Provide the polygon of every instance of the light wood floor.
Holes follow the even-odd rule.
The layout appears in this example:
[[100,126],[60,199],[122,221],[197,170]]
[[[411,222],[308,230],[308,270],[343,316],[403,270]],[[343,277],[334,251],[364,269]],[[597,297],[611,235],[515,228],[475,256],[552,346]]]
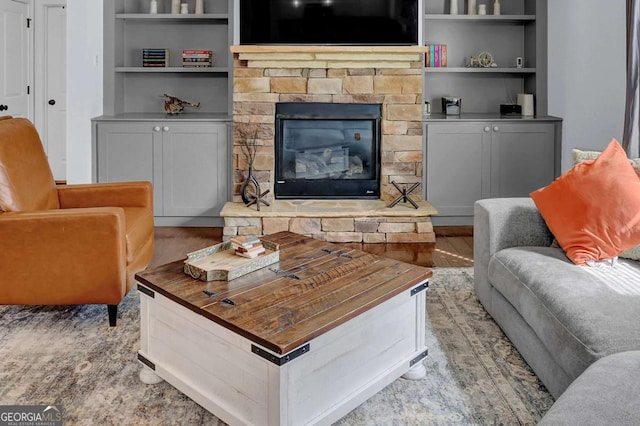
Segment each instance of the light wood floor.
[[[473,266],[473,231],[471,226],[463,227],[435,227],[436,243],[398,243],[376,244],[348,243],[348,246],[375,254],[418,265],[430,267],[464,267]],[[222,241],[222,228],[216,227],[209,228],[193,227],[155,227],[155,252],[150,267],[158,266],[176,260],[184,259],[187,253],[218,243]]]

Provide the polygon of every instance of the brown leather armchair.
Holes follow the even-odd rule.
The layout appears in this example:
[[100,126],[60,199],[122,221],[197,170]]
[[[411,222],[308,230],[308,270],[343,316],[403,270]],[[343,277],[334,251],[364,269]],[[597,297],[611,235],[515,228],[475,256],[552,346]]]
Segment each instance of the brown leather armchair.
[[73,185],[56,185],[37,131],[31,122],[22,118],[0,117],[0,259],[0,304],[23,305],[51,305],[104,304],[108,306],[109,325],[115,326],[118,305],[134,284],[134,274],[146,268],[152,258],[154,246],[154,235],[152,187],[150,182],[137,182]]

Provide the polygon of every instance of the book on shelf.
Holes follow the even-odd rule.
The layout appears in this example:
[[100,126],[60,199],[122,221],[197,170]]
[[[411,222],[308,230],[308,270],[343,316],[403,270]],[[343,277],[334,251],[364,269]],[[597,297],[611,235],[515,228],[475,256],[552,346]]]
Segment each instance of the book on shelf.
[[142,63],[143,67],[167,67],[169,63],[169,49],[159,48],[142,48]]
[[182,61],[183,67],[212,67],[212,51],[207,49],[185,49],[182,53]]
[[447,67],[447,45],[441,44],[427,44],[425,54],[425,67]]

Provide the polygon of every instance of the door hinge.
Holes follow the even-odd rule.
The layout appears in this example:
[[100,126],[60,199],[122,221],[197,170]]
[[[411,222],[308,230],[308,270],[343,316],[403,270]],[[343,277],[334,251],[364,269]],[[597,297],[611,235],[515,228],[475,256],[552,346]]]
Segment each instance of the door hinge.
[[26,19],[27,23],[27,28],[30,28],[30,24],[32,20],[31,18],[28,18]]

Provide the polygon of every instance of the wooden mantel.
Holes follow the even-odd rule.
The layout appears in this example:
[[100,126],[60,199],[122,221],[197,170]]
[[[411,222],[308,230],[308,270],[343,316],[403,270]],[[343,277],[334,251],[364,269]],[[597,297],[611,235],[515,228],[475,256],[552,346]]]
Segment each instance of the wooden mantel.
[[232,45],[230,48],[232,53],[287,53],[292,52],[315,53],[409,53],[423,53],[427,50],[425,46],[411,45],[413,46],[371,46],[365,45],[361,46],[345,45]]
[[353,46],[327,45],[232,45],[230,49],[236,60],[245,61],[247,68],[387,68],[412,68],[412,63],[421,63],[422,54],[426,51],[425,46]]

